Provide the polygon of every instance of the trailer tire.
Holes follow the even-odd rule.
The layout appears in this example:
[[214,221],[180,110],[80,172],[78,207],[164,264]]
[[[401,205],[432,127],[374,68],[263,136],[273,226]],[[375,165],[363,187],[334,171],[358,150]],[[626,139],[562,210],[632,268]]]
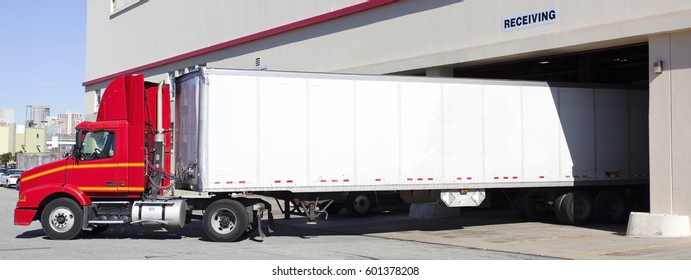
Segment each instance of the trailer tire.
[[354,217],[363,217],[368,215],[371,211],[374,205],[372,197],[369,193],[361,192],[354,192],[350,193],[347,199],[347,210],[350,215]]
[[210,204],[206,209],[203,216],[203,228],[207,237],[213,241],[220,242],[234,242],[241,238],[247,231],[249,224],[249,220],[247,212],[244,205],[236,200],[226,199],[220,199]]
[[596,197],[594,204],[595,219],[599,222],[606,223],[622,223],[628,220],[630,212],[630,205],[627,194],[621,191],[615,191],[607,190],[599,193]]
[[41,224],[46,235],[52,239],[59,240],[67,240],[77,238],[82,232],[83,209],[77,202],[69,198],[61,197],[49,202],[43,210],[41,214]]
[[593,204],[591,196],[587,192],[579,191],[574,192],[568,192],[561,195],[556,198],[554,203],[555,207],[554,211],[558,221],[563,223],[573,225],[580,225],[589,223],[593,217]]

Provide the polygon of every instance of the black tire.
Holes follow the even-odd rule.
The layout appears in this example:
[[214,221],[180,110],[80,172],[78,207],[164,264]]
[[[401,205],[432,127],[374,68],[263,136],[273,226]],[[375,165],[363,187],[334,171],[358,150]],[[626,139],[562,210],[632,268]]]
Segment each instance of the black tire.
[[568,192],[556,198],[554,204],[554,210],[557,220],[565,224],[578,225],[586,224],[592,221],[593,215],[593,204],[592,199],[588,193],[580,191]]
[[249,218],[246,210],[243,204],[235,200],[227,199],[220,199],[210,204],[206,209],[203,216],[203,228],[207,237],[213,241],[220,242],[233,242],[239,240],[247,231],[249,225],[248,222]]
[[347,210],[350,215],[354,217],[364,217],[368,215],[372,210],[374,206],[373,201],[372,195],[368,193],[354,192],[355,193],[350,193],[347,199]]
[[522,218],[529,221],[542,221],[546,219],[549,215],[549,210],[546,203],[545,196],[538,191],[530,190],[521,190],[516,196],[514,202],[513,208],[518,214]]
[[82,233],[83,211],[82,207],[75,201],[69,198],[62,197],[64,198],[58,198],[48,203],[41,213],[41,224],[44,231],[51,239],[60,240],[67,240],[76,238]]
[[595,218],[598,222],[607,223],[623,223],[627,221],[631,211],[631,208],[628,196],[625,192],[619,191],[602,191],[597,196],[594,203]]
[[554,202],[554,213],[557,220],[562,223],[567,224],[573,224],[573,210],[568,205],[573,203],[573,193],[566,193],[557,197]]

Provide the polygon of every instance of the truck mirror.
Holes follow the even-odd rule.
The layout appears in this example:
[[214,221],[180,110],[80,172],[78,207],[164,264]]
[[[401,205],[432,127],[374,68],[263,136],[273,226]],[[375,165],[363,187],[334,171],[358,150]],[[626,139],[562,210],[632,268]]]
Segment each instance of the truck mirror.
[[77,160],[80,158],[80,149],[79,149],[77,144],[76,143],[73,147],[72,152],[71,154],[74,159]]
[[78,130],[76,134],[76,140],[74,146],[73,145],[72,156],[73,156],[75,160],[78,160],[80,158],[80,154],[82,142],[82,131],[80,130]]

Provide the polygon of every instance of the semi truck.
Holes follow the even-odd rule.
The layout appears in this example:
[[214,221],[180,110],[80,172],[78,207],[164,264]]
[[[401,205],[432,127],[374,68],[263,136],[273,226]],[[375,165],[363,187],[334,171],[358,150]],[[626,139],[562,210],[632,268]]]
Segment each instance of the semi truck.
[[148,83],[142,74],[125,75],[111,81],[102,95],[95,122],[85,121],[76,126],[76,142],[72,154],[61,160],[33,168],[23,174],[14,216],[15,225],[25,226],[38,219],[47,236],[53,239],[72,239],[84,234],[97,234],[116,224],[179,229],[192,220],[201,220],[204,233],[211,241],[237,241],[257,230],[263,235],[261,222],[266,209],[272,224],[270,204],[263,197],[303,202],[312,219],[324,210],[326,198],[335,194],[395,191],[408,202],[442,201],[449,207],[480,206],[489,192],[506,193],[516,211],[526,218],[540,219],[552,214],[561,222],[572,224],[586,223],[592,220],[615,221],[627,218],[633,192],[645,189],[648,179],[647,90],[599,86],[557,85],[544,82],[241,70],[200,67],[169,82]]

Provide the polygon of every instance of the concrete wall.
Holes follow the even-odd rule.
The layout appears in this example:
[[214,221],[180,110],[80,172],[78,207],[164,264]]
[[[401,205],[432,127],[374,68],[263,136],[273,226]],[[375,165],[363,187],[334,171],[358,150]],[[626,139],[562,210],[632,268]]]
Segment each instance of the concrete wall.
[[112,73],[208,46],[321,14],[366,1],[362,0],[304,0],[296,1],[274,0],[253,1],[233,0],[207,0],[203,1],[168,0],[164,1],[144,1],[117,15],[111,16],[109,1],[87,1],[87,21],[86,80]]
[[[250,69],[255,67],[256,58],[261,58],[261,64],[273,70],[293,70],[371,73],[391,73],[444,65],[467,63],[484,63],[530,56],[560,53],[646,41],[649,34],[691,28],[691,1],[597,0],[572,1],[558,0],[505,1],[497,0],[474,1],[452,0],[399,0],[394,3],[263,39],[235,46],[229,49],[179,61],[171,60],[169,65],[146,72],[163,73],[205,62],[217,66]],[[245,1],[146,1],[112,18],[106,1],[89,1],[87,5],[87,30],[86,81],[173,57],[200,49],[365,1],[305,0],[287,5],[285,1],[275,0],[249,4]],[[556,9],[558,20],[553,23],[503,33],[502,26],[504,18],[545,9]],[[88,91],[106,86],[102,84],[89,86]]]
[[44,164],[56,161],[62,158],[60,152],[56,153],[34,153],[30,154],[22,153],[17,154],[17,169],[28,169]]
[[649,45],[650,53],[650,66],[657,62],[662,62],[663,70],[661,74],[654,73],[651,66],[650,78],[650,142],[651,164],[651,214],[669,214],[691,216],[691,179],[688,175],[691,168],[691,128],[691,51],[691,31],[662,34],[651,36]]

